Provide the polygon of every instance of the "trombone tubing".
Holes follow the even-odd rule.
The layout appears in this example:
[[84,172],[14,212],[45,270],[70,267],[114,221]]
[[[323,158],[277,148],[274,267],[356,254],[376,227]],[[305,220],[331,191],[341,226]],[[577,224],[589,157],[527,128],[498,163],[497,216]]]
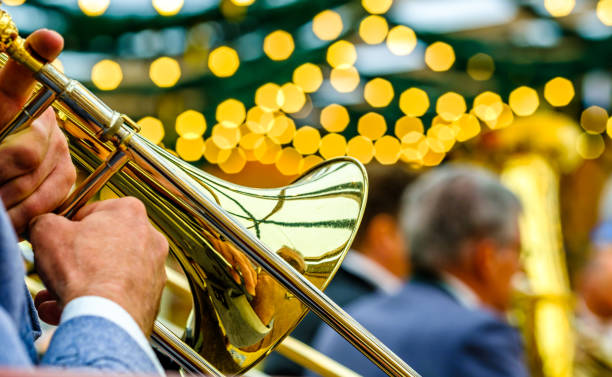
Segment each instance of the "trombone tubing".
[[235,221],[219,206],[198,190],[199,184],[185,172],[168,165],[155,151],[149,143],[140,138],[133,138],[133,129],[125,122],[120,114],[112,110],[79,82],[69,79],[51,65],[40,63],[19,45],[24,46],[22,41],[19,37],[7,50],[8,54],[20,63],[33,71],[36,78],[42,85],[56,93],[60,101],[87,120],[93,131],[104,139],[113,141],[117,146],[121,145],[129,151],[136,163],[143,162],[172,183],[185,199],[195,204],[202,217],[219,236],[227,240],[270,274],[286,289],[296,296],[299,300],[367,357],[389,376],[398,377],[418,377],[418,373],[409,366],[329,298],[275,253],[267,249],[265,245],[251,233]]

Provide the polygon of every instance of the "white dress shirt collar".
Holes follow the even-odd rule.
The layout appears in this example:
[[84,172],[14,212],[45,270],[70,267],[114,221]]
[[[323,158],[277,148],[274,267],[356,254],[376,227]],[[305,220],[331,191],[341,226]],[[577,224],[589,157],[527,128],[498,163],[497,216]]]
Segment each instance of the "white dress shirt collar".
[[451,295],[462,305],[467,308],[471,309],[475,309],[481,307],[481,302],[479,298],[475,292],[466,284],[456,277],[449,273],[444,273],[444,271],[441,275],[442,281],[444,286]]
[[382,266],[372,259],[354,250],[349,250],[342,264],[342,268],[370,283],[377,288],[388,294],[395,293],[401,288],[402,282],[399,278],[392,274]]

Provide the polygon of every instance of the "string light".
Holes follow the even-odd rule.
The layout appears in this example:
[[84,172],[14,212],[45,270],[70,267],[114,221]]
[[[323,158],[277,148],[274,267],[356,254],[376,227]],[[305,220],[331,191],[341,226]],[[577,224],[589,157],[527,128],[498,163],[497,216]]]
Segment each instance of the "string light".
[[159,119],[152,117],[148,116],[141,119],[136,123],[141,127],[139,134],[147,139],[154,144],[160,144],[163,139],[165,133],[163,124]]
[[388,165],[396,163],[399,158],[400,150],[400,144],[399,140],[392,136],[386,135],[379,139],[374,143],[374,156],[378,162],[384,165]]
[[482,53],[477,53],[468,59],[467,66],[467,72],[470,77],[475,80],[480,81],[485,81],[491,78],[495,69],[495,65],[493,59],[489,55]]
[[295,47],[294,43],[293,38],[288,32],[281,30],[276,30],[265,37],[264,42],[263,49],[266,55],[272,60],[279,61],[286,60],[293,52]]
[[335,68],[331,70],[330,77],[330,82],[333,88],[337,91],[341,93],[346,93],[351,92],[357,88],[360,82],[360,77],[358,72],[356,68],[351,66],[347,68]]
[[576,141],[576,149],[578,153],[582,158],[587,159],[595,159],[601,156],[605,149],[605,144],[601,135],[596,135],[585,133],[581,133],[578,137]]
[[210,54],[208,60],[208,66],[210,70],[215,76],[222,77],[230,77],[236,72],[240,64],[239,56],[235,50],[227,46],[222,46],[213,50]]
[[385,134],[387,129],[387,125],[385,119],[381,114],[370,112],[360,117],[358,121],[358,127],[357,127],[359,134],[373,141],[378,139]]
[[374,156],[374,145],[370,139],[366,137],[361,135],[357,135],[350,140],[347,144],[347,155],[355,158],[364,164],[368,164]]
[[275,163],[278,155],[281,149],[281,147],[269,138],[265,137],[263,142],[254,150],[255,155],[260,163],[267,165]]
[[300,153],[304,155],[316,153],[319,148],[321,139],[320,132],[316,128],[309,126],[304,126],[299,129],[296,132],[293,139],[293,145],[296,150]]
[[561,17],[569,15],[575,7],[575,0],[545,0],[544,5],[547,11],[554,17]]
[[231,154],[231,149],[222,149],[218,147],[212,138],[206,140],[204,148],[204,156],[206,160],[213,164],[217,164],[222,163],[228,159]]
[[336,132],[342,132],[348,125],[350,120],[348,112],[346,108],[338,104],[330,104],[324,108],[321,112],[320,119],[321,125],[329,132],[335,133]]
[[149,74],[151,79],[155,85],[163,88],[172,87],[177,83],[181,76],[181,69],[179,64],[176,60],[169,57],[160,57],[151,63]]
[[387,46],[392,53],[399,56],[404,56],[410,54],[414,49],[416,47],[417,41],[416,35],[412,29],[406,26],[398,25],[391,29],[388,34],[386,42]]
[[295,175],[299,173],[300,164],[302,157],[300,153],[293,148],[288,147],[281,150],[278,154],[275,164],[279,172],[280,172],[284,175],[290,176]]
[[260,134],[264,134],[268,132],[271,128],[274,120],[274,113],[267,111],[260,107],[257,106],[250,109],[247,113],[247,117],[246,124],[249,130],[255,133]]
[[[79,7],[84,14],[88,16],[94,17],[102,15],[106,11],[110,4],[110,0],[79,0],[78,3]],[[26,1],[24,0],[22,3]]]
[[299,167],[299,174],[303,174],[307,171],[324,161],[320,156],[314,155],[304,157],[300,162]]
[[573,98],[575,94],[574,88],[572,82],[567,79],[561,77],[557,77],[546,83],[544,91],[544,96],[547,101],[553,106],[558,107],[566,106]]
[[180,11],[184,4],[184,0],[153,0],[152,3],[155,9],[160,15],[165,16],[171,16],[175,15]]
[[452,125],[456,126],[458,131],[456,135],[456,141],[463,142],[472,138],[479,134],[481,129],[480,124],[478,120],[474,115],[470,114],[462,114]]
[[193,133],[202,136],[206,130],[207,126],[206,121],[204,115],[197,111],[193,110],[187,110],[177,116],[175,124],[175,129],[178,135],[182,136],[188,133]]
[[368,12],[372,14],[382,14],[387,12],[391,6],[394,0],[362,0],[362,5],[364,9]]
[[596,12],[597,16],[602,23],[607,26],[612,26],[612,0],[600,0],[597,5]]
[[401,139],[406,135],[410,133],[415,132],[423,134],[424,130],[424,125],[420,118],[409,116],[405,116],[400,118],[396,121],[395,126],[394,132],[397,137]]
[[421,89],[417,88],[410,88],[403,92],[400,96],[399,102],[399,106],[402,112],[407,115],[414,117],[418,117],[424,115],[428,109],[430,105],[429,97],[425,91]]
[[340,16],[337,12],[330,10],[324,10],[316,15],[313,19],[312,29],[314,33],[319,39],[327,41],[336,39],[341,33],[343,29],[343,25],[342,20]]
[[226,127],[222,124],[218,124],[213,127],[211,139],[213,140],[214,144],[218,146],[221,149],[226,149],[228,150],[234,148],[238,143],[240,139],[241,134],[239,128],[233,127]]
[[280,115],[275,118],[272,127],[268,133],[268,137],[277,144],[281,145],[284,144],[290,143],[294,136],[296,128],[293,120],[289,118],[284,115]]
[[224,127],[231,128],[236,128],[240,126],[244,121],[246,116],[246,111],[245,107],[243,103],[235,99],[227,99],[218,105],[216,111],[216,118],[217,122],[221,123]]
[[591,106],[582,112],[580,120],[580,124],[585,131],[590,134],[600,134],[606,131],[608,120],[608,115],[606,110],[598,106]]
[[341,40],[336,42],[329,46],[326,57],[329,65],[335,68],[347,68],[353,66],[357,58],[357,53],[354,45],[347,41]]
[[320,145],[319,152],[323,158],[328,159],[336,157],[344,156],[346,152],[347,143],[345,138],[342,134],[334,133],[329,133],[322,138]]
[[296,68],[293,73],[293,82],[297,85],[302,88],[303,92],[310,93],[317,91],[320,87],[323,81],[323,75],[320,68],[316,65],[311,63],[305,63]]
[[242,171],[245,165],[247,160],[245,151],[238,147],[232,149],[230,154],[225,161],[218,164],[222,171],[228,174],[236,174]]
[[244,7],[252,5],[255,1],[256,0],[230,0],[236,5],[242,7]]
[[433,71],[440,72],[449,70],[455,61],[455,54],[453,48],[449,44],[442,42],[436,42],[427,47],[425,54],[425,61],[428,67]]
[[461,115],[465,113],[467,109],[466,105],[465,100],[460,94],[453,92],[447,92],[438,98],[436,105],[436,110],[440,117],[446,121],[451,122],[457,120]]
[[271,83],[267,83],[257,88],[255,95],[255,103],[264,110],[272,112],[278,110],[284,101],[283,95],[280,88],[277,84]]
[[509,100],[509,104],[512,109],[517,115],[522,116],[528,116],[533,114],[537,109],[539,105],[539,100],[537,92],[532,88],[526,86],[522,86],[517,88],[510,93]]
[[476,116],[484,121],[494,121],[498,118],[501,113],[503,109],[503,103],[501,98],[498,94],[488,91],[478,94],[474,100],[473,109]]
[[123,79],[122,69],[118,63],[114,61],[105,59],[95,64],[92,69],[91,76],[92,81],[99,89],[107,91],[116,89],[120,84]]
[[394,96],[394,90],[392,84],[388,80],[380,78],[376,78],[366,83],[364,90],[364,97],[367,103],[374,107],[380,108],[388,106],[392,100]]
[[4,0],[3,3],[4,5],[11,6],[18,6],[24,4],[26,0]]
[[283,99],[281,107],[281,110],[287,113],[295,113],[300,111],[303,107],[306,102],[306,97],[302,88],[292,83],[285,83],[280,89]]
[[360,23],[359,30],[359,34],[361,38],[365,43],[370,44],[377,44],[382,43],[385,39],[389,31],[388,24],[385,18],[377,15],[371,15],[364,18]]
[[177,138],[176,146],[176,150],[178,154],[183,160],[188,161],[197,161],[202,157],[205,146],[203,138],[199,135],[192,133],[188,133]]
[[513,123],[514,119],[513,111],[508,104],[502,104],[502,111],[498,118],[494,121],[486,122],[487,126],[491,129],[496,130],[504,128],[509,126]]

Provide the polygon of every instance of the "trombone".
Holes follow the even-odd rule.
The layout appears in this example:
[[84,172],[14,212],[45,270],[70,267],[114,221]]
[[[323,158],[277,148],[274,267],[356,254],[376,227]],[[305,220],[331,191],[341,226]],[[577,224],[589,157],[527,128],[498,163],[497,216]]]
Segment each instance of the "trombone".
[[[27,51],[9,14],[0,9],[0,51],[32,71],[42,86],[21,111],[0,133],[0,139],[26,126],[49,106],[55,108],[69,142],[72,157],[77,166],[91,173],[58,210],[60,214],[70,217],[106,184],[118,194],[136,196],[144,202],[152,223],[164,232],[169,242],[171,252],[187,275],[193,296],[194,308],[181,339],[156,320],[152,337],[154,345],[172,358],[188,373],[204,373],[215,376],[232,375],[244,372],[264,357],[294,328],[309,308],[390,376],[419,376],[416,372],[319,290],[325,287],[339,266],[354,236],[362,215],[368,182],[363,167],[353,159],[343,158],[327,161],[307,172],[291,185],[279,189],[257,190],[234,185],[211,176],[189,165],[138,135],[138,125],[128,117],[112,110],[80,83],[69,79],[51,65],[39,61]],[[255,292],[247,287],[249,277],[256,280]]]

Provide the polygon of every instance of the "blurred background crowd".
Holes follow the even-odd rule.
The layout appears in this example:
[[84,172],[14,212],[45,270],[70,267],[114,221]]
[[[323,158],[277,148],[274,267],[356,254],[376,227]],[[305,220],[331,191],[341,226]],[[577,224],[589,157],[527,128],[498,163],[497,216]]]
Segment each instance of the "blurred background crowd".
[[[284,186],[318,163],[337,156],[352,156],[367,166],[371,181],[370,202],[354,246],[329,293],[341,306],[375,291],[396,292],[411,275],[407,240],[400,213],[402,193],[416,178],[440,165],[471,164],[491,170],[520,201],[520,271],[514,278],[507,320],[520,329],[525,347],[525,362],[532,376],[612,375],[612,244],[612,117],[612,0],[77,0],[6,0],[2,3],[25,35],[41,27],[59,31],[67,44],[55,65],[90,88],[111,107],[137,120],[145,137],[198,167],[231,182],[253,187]],[[311,342],[319,322],[311,314],[293,335]],[[274,355],[266,362],[272,374],[303,373]],[[161,314],[180,311],[180,301],[166,294]],[[109,190],[102,190],[102,198],[114,196]]]

